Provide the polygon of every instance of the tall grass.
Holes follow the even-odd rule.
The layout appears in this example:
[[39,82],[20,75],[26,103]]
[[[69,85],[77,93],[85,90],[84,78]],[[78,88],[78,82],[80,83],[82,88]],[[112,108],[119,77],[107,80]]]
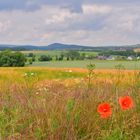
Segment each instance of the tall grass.
[[[1,139],[10,139],[8,140],[17,139],[26,140],[30,139],[37,140],[104,140],[140,140],[140,76],[138,71],[115,70],[107,71],[94,71],[97,77],[90,79],[90,88],[88,86],[89,79],[85,77],[88,75],[87,71],[81,70],[59,70],[32,68],[23,68],[19,69],[15,68],[1,68],[0,73],[0,135]],[[134,107],[129,110],[123,111],[118,104],[118,97],[127,95],[130,96],[134,99]],[[101,118],[97,111],[98,105],[104,102],[109,102],[112,109],[112,115],[107,119]]]

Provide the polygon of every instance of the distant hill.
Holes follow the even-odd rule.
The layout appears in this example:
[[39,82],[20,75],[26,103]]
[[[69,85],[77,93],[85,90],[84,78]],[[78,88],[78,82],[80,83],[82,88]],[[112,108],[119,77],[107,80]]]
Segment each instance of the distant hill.
[[0,45],[0,50],[8,49],[17,50],[72,50],[70,49],[75,50],[90,49],[94,48],[92,47],[86,46],[74,45],[70,45],[58,43],[53,43],[55,44],[51,44],[47,46],[41,46],[27,45]]
[[2,50],[9,49],[18,51],[31,50],[87,50],[91,51],[91,50],[95,51],[102,50],[130,50],[140,48],[140,44],[134,45],[118,46],[97,46],[99,47],[95,46],[88,46],[76,45],[72,45],[57,43],[53,43],[55,44],[51,44],[46,46],[42,46],[26,45],[0,45],[0,50]]
[[[93,49],[93,47],[89,46],[73,45],[70,45],[58,43],[53,43],[55,44],[51,44],[45,47],[44,48],[44,49],[51,50],[72,50],[70,49],[75,50],[89,49]],[[43,50],[43,47],[42,48]]]

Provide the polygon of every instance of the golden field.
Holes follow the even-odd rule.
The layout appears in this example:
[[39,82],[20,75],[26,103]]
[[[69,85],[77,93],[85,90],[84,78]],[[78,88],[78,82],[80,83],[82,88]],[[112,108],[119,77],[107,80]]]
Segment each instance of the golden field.
[[[89,71],[85,69],[67,69],[41,68],[35,68],[30,67],[26,68],[0,68],[0,73],[0,139],[9,140],[139,140],[140,138],[140,75],[139,71],[133,71],[117,69],[118,70],[93,70],[91,78],[89,75]],[[101,118],[97,109],[99,105],[106,102],[110,104],[112,112],[108,118]],[[122,110],[118,101],[120,97],[124,97],[127,96],[131,97],[134,103],[133,107],[127,110]]]

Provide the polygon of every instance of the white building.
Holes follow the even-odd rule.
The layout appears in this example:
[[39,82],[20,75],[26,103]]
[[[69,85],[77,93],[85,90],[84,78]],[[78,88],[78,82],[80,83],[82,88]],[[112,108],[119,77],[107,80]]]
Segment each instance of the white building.
[[115,57],[114,56],[110,56],[106,59],[109,60],[115,60]]
[[134,59],[132,58],[134,57],[130,56],[126,59],[129,60],[130,60],[130,61]]

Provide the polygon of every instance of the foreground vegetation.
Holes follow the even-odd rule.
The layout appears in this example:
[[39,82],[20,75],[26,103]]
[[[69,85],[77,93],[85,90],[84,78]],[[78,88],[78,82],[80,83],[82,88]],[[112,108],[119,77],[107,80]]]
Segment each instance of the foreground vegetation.
[[[19,139],[26,140],[30,139],[39,140],[90,140],[139,140],[140,138],[140,75],[138,71],[133,71],[121,70],[119,67],[115,70],[94,70],[89,67],[89,71],[82,69],[60,69],[34,68],[1,68],[0,71],[0,110],[0,133],[1,139]],[[134,105],[124,111],[119,104],[119,98],[128,96],[131,97]],[[99,105],[103,104],[108,103],[111,109],[108,116],[104,117],[100,116],[100,113],[98,109]]]

